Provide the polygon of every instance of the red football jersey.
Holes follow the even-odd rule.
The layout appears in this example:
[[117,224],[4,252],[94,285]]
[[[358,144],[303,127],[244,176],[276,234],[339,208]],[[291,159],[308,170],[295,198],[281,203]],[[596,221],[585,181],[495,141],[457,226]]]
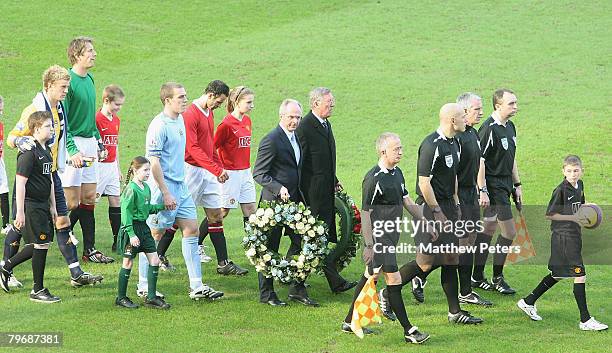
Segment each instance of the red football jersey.
[[120,126],[120,122],[119,118],[114,114],[112,120],[109,120],[100,110],[96,114],[96,124],[102,140],[104,145],[108,152],[107,158],[102,163],[110,163],[115,161],[117,156],[118,136]]
[[206,169],[215,176],[219,176],[223,169],[217,152],[214,147],[214,115],[212,110],[208,109],[208,116],[194,103],[188,107],[186,111],[182,114],[186,131],[185,161],[191,165],[197,166]]
[[228,170],[241,170],[250,168],[250,150],[252,131],[252,125],[249,116],[244,115],[241,121],[237,119],[229,113],[219,125],[215,134],[214,144],[218,152],[224,168]]

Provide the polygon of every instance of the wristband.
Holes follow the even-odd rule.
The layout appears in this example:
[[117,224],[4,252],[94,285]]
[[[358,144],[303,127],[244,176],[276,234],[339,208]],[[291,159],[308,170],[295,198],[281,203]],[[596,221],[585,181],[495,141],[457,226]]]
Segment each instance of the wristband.
[[512,184],[515,186],[513,187],[518,187],[522,185],[521,182],[519,182]]
[[480,188],[479,187],[479,192],[483,193],[481,192],[483,192],[487,194],[488,194],[488,189],[486,185],[484,186]]

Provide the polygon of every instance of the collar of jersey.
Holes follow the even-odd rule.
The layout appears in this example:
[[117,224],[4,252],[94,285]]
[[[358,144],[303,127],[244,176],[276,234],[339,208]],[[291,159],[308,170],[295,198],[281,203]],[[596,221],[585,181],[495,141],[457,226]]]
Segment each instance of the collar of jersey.
[[391,172],[392,175],[395,171],[397,167],[397,166],[389,170],[384,166],[382,165],[380,161],[379,160],[378,165],[380,169],[380,172],[387,173]]
[[494,121],[493,123],[498,125],[503,126],[505,127],[506,125],[502,123],[500,117],[499,118],[499,113],[496,111],[495,111],[491,113],[491,117],[492,117]]

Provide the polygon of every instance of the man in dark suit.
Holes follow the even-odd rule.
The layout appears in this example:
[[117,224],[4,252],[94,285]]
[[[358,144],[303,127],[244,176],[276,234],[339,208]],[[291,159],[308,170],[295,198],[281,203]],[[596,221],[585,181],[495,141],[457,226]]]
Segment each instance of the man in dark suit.
[[[302,116],[302,109],[300,103],[292,99],[287,99],[282,102],[279,110],[280,120],[279,125],[264,137],[259,145],[256,162],[253,173],[254,180],[263,187],[260,200],[271,201],[276,200],[299,202],[305,201],[300,186],[302,159],[302,154],[295,131],[298,126]],[[274,291],[273,278],[266,278],[259,272],[260,302],[275,306],[283,306],[287,304],[280,300]],[[288,298],[308,306],[319,306],[316,302],[308,297],[304,283],[300,282],[291,284]],[[301,251],[301,237],[297,235],[289,228],[285,226],[285,233],[291,240],[291,245],[286,256],[293,256]],[[276,227],[268,237],[266,246],[271,250],[278,251],[282,231],[281,227]]]
[[[336,176],[336,151],[334,138],[331,125],[328,120],[332,113],[335,101],[331,92],[328,88],[320,87],[310,91],[310,101],[311,111],[306,115],[296,131],[302,151],[303,157],[302,177],[300,182],[306,203],[311,209],[314,215],[325,222],[329,226],[328,241],[337,242],[334,201],[335,197],[335,192],[343,188]],[[333,257],[328,255],[323,269],[332,292],[337,293],[347,291],[358,283],[345,280],[338,272],[333,262]]]

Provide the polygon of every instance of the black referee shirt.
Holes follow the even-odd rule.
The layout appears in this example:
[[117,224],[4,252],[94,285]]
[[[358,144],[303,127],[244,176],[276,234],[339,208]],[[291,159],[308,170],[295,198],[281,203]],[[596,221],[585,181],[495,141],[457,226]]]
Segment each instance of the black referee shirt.
[[[455,182],[457,174],[457,169],[460,158],[458,143],[454,138],[446,138],[439,129],[425,138],[421,144],[418,151],[418,155],[417,176],[431,177],[430,183],[431,183],[436,199],[451,199],[455,193]],[[418,179],[417,177],[416,190],[418,195],[423,196],[418,184]]]
[[485,167],[486,177],[507,177],[512,175],[512,171],[515,158],[516,146],[516,130],[512,121],[508,120],[505,127],[491,116],[480,126],[478,133],[480,138],[480,145],[482,149],[482,155],[485,160]]
[[27,201],[44,203],[49,201],[51,191],[52,181],[51,183],[52,158],[49,150],[44,148],[36,141],[34,148],[18,155],[17,160],[16,174],[28,178],[25,188],[25,200]]
[[401,170],[398,166],[390,170],[377,165],[368,171],[363,180],[362,187],[362,209],[366,211],[373,211],[372,219],[383,220],[393,220],[398,217],[401,217],[403,213],[403,199],[409,195],[405,187],[405,180]]
[[477,177],[480,165],[481,152],[479,138],[476,130],[472,126],[466,125],[466,130],[455,137],[459,144],[460,154],[460,159],[457,173],[458,183],[460,187],[473,187],[477,185]]
[[[554,214],[568,215],[572,215],[577,212],[581,205],[585,203],[583,184],[582,180],[578,180],[576,188],[565,179],[564,181],[556,187],[552,194],[547,210],[546,215],[550,216]],[[572,221],[557,221],[553,220],[551,223],[551,231],[570,235],[581,236],[581,230],[580,225]]]

